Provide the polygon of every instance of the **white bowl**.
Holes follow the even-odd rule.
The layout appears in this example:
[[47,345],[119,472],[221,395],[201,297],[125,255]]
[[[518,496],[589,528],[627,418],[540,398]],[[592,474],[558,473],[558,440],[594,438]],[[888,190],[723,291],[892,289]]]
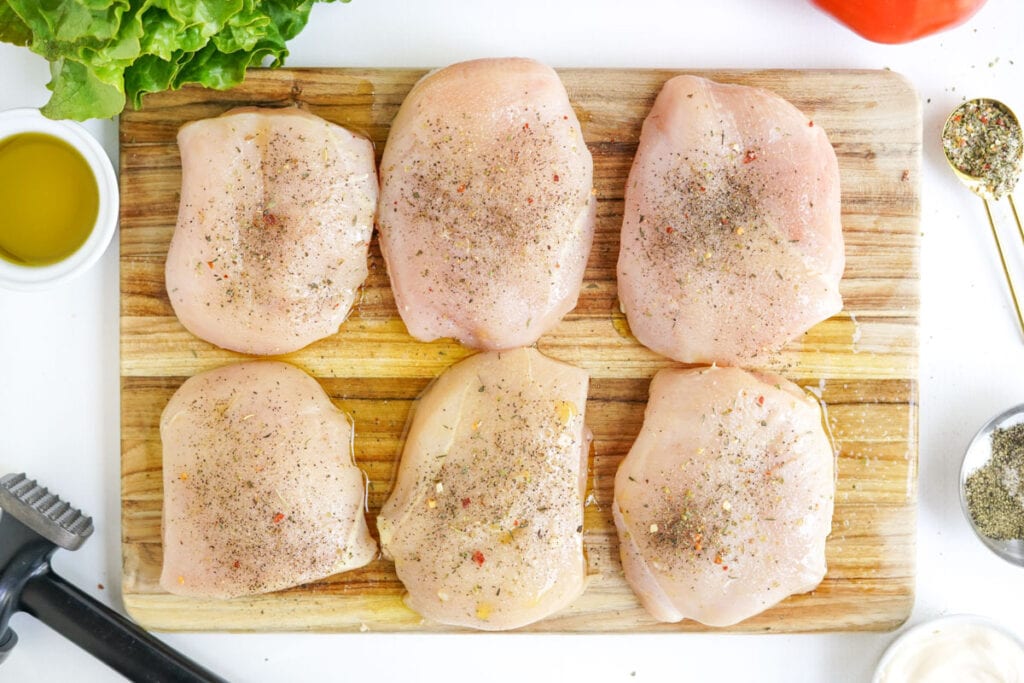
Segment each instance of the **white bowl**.
[[[881,657],[872,678],[872,683],[909,683],[940,680],[961,683],[972,683],[978,681],[1003,680],[979,675],[973,678],[955,665],[964,665],[970,657],[1004,668],[1013,668],[1018,680],[1024,675],[1024,644],[1018,636],[1004,627],[986,618],[974,615],[960,614],[942,617],[921,623],[904,631],[890,644]],[[923,652],[928,645],[932,646],[924,660],[932,671],[923,679],[919,677],[909,679],[886,676],[887,671],[899,657],[908,655],[916,650]],[[948,635],[971,628],[974,636],[984,632],[994,638],[986,643],[979,642],[977,638],[956,648]],[[936,659],[936,646],[951,656],[944,662]],[[1005,649],[999,651],[992,643]]]
[[18,133],[36,132],[54,136],[73,146],[87,162],[97,183],[99,198],[96,222],[89,236],[79,249],[59,262],[44,266],[22,266],[0,259],[0,287],[22,291],[44,289],[75,277],[95,264],[107,248],[113,236],[118,221],[119,199],[117,180],[110,159],[97,141],[81,126],[72,122],[47,119],[35,109],[16,109],[0,112],[0,141]]

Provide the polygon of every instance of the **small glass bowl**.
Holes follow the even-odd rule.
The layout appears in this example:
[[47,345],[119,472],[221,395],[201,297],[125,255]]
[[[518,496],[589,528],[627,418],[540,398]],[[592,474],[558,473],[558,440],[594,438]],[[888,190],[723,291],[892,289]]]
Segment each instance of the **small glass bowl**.
[[973,438],[965,453],[960,471],[959,486],[961,508],[973,531],[983,544],[1000,557],[1018,566],[1024,566],[1024,540],[997,540],[989,538],[979,531],[970,513],[967,502],[966,485],[968,477],[987,463],[991,457],[991,435],[998,428],[1007,428],[1024,422],[1024,405],[1019,405],[1009,409],[993,418],[982,427]]
[[75,277],[92,267],[104,253],[112,239],[118,221],[119,199],[117,179],[109,158],[99,143],[81,126],[72,122],[48,119],[37,110],[25,108],[0,112],[0,140],[21,133],[43,133],[59,138],[74,147],[87,162],[96,180],[99,197],[97,219],[89,236],[79,249],[59,262],[44,266],[22,266],[0,258],[0,288],[25,291],[46,289]]

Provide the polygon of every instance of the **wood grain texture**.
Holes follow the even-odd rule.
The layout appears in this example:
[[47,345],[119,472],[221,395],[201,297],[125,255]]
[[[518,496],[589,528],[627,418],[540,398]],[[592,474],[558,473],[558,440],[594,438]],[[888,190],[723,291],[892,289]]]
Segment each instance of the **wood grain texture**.
[[[836,508],[832,533],[827,544],[828,574],[821,585],[731,629],[750,632],[891,629],[908,617],[913,601],[916,517],[919,200],[921,127],[918,97],[899,75],[882,71],[700,71],[714,80],[765,87],[788,99],[828,132],[839,158],[847,265],[841,288],[845,309],[792,343],[766,365],[820,396],[838,452]],[[162,483],[158,417],[172,393],[191,374],[243,358],[193,337],[176,321],[164,288],[163,263],[177,214],[180,166],[175,137],[179,125],[242,105],[300,105],[327,119],[370,136],[380,154],[391,121],[408,89],[426,71],[391,69],[322,69],[251,72],[243,86],[224,93],[192,88],[147,97],[144,110],[121,115],[121,231],[122,532],[125,605],[134,618],[146,627],[169,630],[452,631],[425,621],[402,605],[402,589],[389,562],[377,560],[365,568],[274,594],[226,601],[193,600],[165,594],[160,588]],[[642,122],[663,82],[678,71],[559,69],[594,157],[598,210],[597,232],[578,307],[537,345],[545,354],[584,367],[593,377],[586,418],[596,437],[590,467],[593,502],[586,510],[585,541],[592,578],[586,593],[567,610],[523,630],[561,632],[682,631],[707,629],[697,623],[659,624],[643,612],[623,579],[610,507],[614,472],[640,428],[650,376],[672,363],[636,343],[617,306],[615,278],[624,185]],[[409,406],[431,379],[469,352],[450,340],[424,344],[409,338],[396,311],[376,239],[371,247],[370,274],[354,312],[336,335],[282,358],[310,372],[356,421],[356,461],[368,473],[370,524],[391,489]]]

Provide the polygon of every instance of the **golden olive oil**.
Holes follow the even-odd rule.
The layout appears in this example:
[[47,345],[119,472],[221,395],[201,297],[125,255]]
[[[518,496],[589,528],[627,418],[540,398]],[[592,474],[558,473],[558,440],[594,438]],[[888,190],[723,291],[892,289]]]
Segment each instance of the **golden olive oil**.
[[56,137],[40,133],[21,133],[0,140],[0,257],[18,265],[43,266],[58,262],[74,253],[86,240],[95,226],[99,204],[99,195],[97,182],[87,162],[77,150],[68,143]]

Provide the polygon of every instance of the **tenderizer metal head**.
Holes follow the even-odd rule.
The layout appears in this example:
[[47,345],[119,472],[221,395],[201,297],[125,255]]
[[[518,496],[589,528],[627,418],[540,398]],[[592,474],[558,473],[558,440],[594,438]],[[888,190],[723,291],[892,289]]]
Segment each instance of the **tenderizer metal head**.
[[56,545],[68,550],[77,550],[94,531],[92,519],[22,473],[11,473],[0,478],[0,507],[3,511],[16,517],[20,522]]

